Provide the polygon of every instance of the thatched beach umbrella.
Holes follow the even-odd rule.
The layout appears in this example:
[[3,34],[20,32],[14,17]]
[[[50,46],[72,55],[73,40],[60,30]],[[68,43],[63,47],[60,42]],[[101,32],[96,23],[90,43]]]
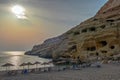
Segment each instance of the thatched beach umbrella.
[[51,66],[53,63],[53,61],[49,61],[48,63],[50,67],[51,67]]
[[66,68],[66,61],[64,59],[63,61],[59,61],[55,63],[55,65],[58,71],[62,68],[60,67],[64,65]]
[[45,66],[43,68],[44,68],[45,71],[45,67],[47,65],[49,64],[47,62],[43,62],[41,65]]
[[54,64],[58,66],[59,64],[59,66],[62,65],[66,65],[67,62],[63,60],[64,61],[59,61]]
[[14,65],[10,63],[5,63],[7,64],[2,65],[2,67],[6,67],[6,72],[8,67],[9,69],[11,66],[15,66]]
[[24,67],[22,68],[25,69],[23,68],[28,64],[26,63],[23,63],[18,66]]
[[46,62],[44,62],[41,64],[44,65],[45,68],[45,65],[49,64]]
[[66,64],[66,61],[59,61],[54,64],[60,65],[61,64]]
[[30,66],[33,65],[35,65],[30,62],[29,62],[25,64],[28,65],[28,70]]
[[41,62],[36,61],[34,64],[36,65],[36,69],[37,69],[39,64],[41,64]]

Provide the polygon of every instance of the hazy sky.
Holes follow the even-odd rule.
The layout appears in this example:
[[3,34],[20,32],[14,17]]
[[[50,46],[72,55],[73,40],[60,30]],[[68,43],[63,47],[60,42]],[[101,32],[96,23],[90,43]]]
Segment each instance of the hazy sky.
[[[45,39],[49,38],[54,37],[61,34],[65,32],[76,25],[85,20],[95,15],[96,13],[100,8],[100,7],[104,5],[107,0],[0,0],[0,51],[10,51],[27,50],[31,49],[33,45],[42,43]],[[20,5],[24,7],[26,11],[26,15],[27,19],[19,19],[12,13],[11,8],[11,7],[15,5]]]

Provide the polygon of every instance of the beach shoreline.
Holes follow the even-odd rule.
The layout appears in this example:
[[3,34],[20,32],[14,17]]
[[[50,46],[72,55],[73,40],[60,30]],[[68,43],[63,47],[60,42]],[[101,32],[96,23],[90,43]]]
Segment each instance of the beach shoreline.
[[[20,74],[18,74],[14,76],[7,76],[3,75],[5,76],[0,75],[0,80],[35,80],[33,79],[38,80],[120,80],[120,64],[103,64],[102,63],[101,68],[93,67],[82,68],[79,70],[73,70],[69,69],[71,70],[57,71],[42,72],[36,73]],[[3,74],[3,72],[0,72],[0,74]]]

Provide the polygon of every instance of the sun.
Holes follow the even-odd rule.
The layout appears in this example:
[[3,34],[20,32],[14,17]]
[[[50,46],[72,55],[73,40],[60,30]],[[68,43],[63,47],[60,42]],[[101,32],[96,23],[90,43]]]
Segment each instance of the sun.
[[25,12],[25,8],[19,5],[14,5],[11,9],[12,13],[14,13],[18,19],[26,19],[27,18]]

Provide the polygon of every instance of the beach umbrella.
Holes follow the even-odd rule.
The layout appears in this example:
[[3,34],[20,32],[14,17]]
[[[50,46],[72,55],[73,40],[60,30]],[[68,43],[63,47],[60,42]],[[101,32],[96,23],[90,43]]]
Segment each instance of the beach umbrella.
[[49,61],[48,63],[50,66],[51,67],[53,63],[53,61]]
[[28,65],[28,70],[30,66],[33,65],[35,65],[30,62],[29,62],[25,64]]
[[45,65],[49,64],[47,62],[43,62],[42,65],[44,65],[43,69],[44,67],[44,71],[45,69]]
[[46,62],[44,62],[41,64],[44,65],[45,68],[45,65],[49,64]]
[[19,65],[19,66],[23,67],[24,70],[24,67],[24,66],[28,65],[26,63],[23,63]]
[[56,66],[59,71],[61,67],[61,64],[62,66],[65,65],[66,67],[65,63],[66,65],[66,61],[64,59],[63,61],[59,61],[55,63]]
[[36,65],[36,69],[37,69],[39,64],[40,64],[42,63],[37,61],[33,64]]
[[54,64],[58,65],[66,65],[66,61],[62,60],[64,61],[59,61]]
[[59,61],[54,64],[60,65],[58,64],[66,64],[66,61]]
[[7,64],[2,65],[2,67],[6,67],[6,72],[8,67],[9,69],[11,66],[15,66],[14,65],[10,63],[5,63]]
[[42,65],[45,65],[46,63],[47,62],[43,62]]

